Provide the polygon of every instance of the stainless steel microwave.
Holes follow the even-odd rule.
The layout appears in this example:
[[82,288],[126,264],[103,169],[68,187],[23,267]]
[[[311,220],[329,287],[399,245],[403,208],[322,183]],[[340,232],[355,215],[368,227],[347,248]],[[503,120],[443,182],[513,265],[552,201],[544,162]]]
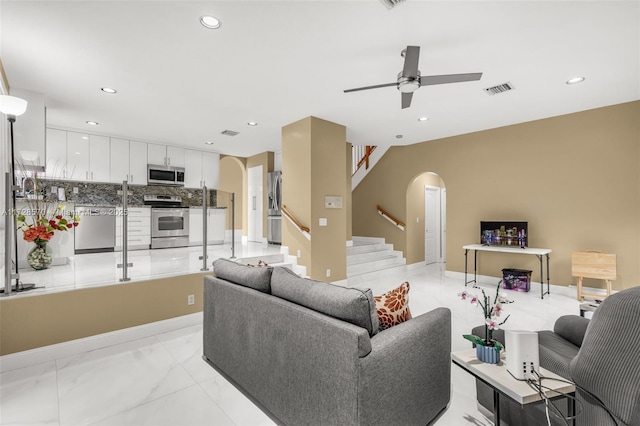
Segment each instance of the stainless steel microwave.
[[180,186],[184,186],[184,179],[185,169],[181,167],[148,164],[147,181],[149,185],[159,185]]

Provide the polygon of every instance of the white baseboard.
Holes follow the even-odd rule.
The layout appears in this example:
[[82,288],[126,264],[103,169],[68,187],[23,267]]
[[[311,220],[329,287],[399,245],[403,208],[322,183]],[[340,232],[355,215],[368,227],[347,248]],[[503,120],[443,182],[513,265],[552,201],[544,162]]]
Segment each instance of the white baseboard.
[[151,323],[65,342],[6,355],[0,357],[0,373],[46,362],[52,361],[86,352],[164,333],[195,325],[202,324],[203,318],[203,312],[196,313]]

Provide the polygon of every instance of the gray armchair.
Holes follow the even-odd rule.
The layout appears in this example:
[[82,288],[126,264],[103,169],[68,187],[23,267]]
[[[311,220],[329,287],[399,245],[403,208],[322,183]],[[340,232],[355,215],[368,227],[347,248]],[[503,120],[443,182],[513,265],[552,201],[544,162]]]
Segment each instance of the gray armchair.
[[[591,320],[572,315],[560,317],[555,323],[553,331],[539,331],[540,365],[574,382],[577,387],[576,396],[577,426],[640,426],[640,286],[613,294],[606,299],[596,311]],[[534,404],[523,407],[504,397],[501,401],[501,418],[512,426],[547,425],[544,404]],[[481,411],[492,412],[492,390],[480,382],[476,382],[477,396]],[[555,404],[565,416],[567,412],[566,401],[559,401]],[[480,336],[484,331],[484,325],[473,329],[472,333]],[[566,423],[551,415],[552,425],[562,425]],[[503,341],[503,333],[493,337]]]

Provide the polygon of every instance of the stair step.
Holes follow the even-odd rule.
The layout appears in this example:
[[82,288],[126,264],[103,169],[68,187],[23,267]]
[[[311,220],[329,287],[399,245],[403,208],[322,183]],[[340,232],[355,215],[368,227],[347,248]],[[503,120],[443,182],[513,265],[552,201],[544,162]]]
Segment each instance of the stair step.
[[347,277],[349,277],[366,273],[373,271],[378,271],[386,269],[392,267],[404,265],[406,264],[406,259],[393,256],[386,259],[379,260],[372,262],[361,263],[347,266]]
[[373,243],[375,244],[355,245],[347,248],[347,255],[354,255],[364,253],[374,252],[384,250],[393,250],[393,245],[384,243]]
[[354,246],[359,245],[377,244],[381,243],[385,243],[385,239],[380,237],[370,237],[352,236],[352,241]]

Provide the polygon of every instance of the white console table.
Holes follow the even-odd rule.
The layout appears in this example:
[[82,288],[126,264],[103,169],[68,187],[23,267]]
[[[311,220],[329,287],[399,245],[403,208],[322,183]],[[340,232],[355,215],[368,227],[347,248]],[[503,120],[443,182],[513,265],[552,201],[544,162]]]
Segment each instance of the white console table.
[[[535,255],[538,259],[540,263],[541,291],[541,298],[544,298],[544,294],[549,294],[550,285],[549,280],[549,255],[552,250],[543,248],[534,248],[514,246],[515,247],[503,246],[492,246],[480,244],[471,244],[463,246],[465,253],[465,287],[470,283],[476,283],[477,277],[477,255],[478,251],[508,253],[516,254]],[[469,281],[467,279],[467,268],[468,270],[467,255],[470,250],[474,250],[474,279]],[[545,293],[544,289],[544,282],[543,257],[546,257],[547,281],[547,289]]]

